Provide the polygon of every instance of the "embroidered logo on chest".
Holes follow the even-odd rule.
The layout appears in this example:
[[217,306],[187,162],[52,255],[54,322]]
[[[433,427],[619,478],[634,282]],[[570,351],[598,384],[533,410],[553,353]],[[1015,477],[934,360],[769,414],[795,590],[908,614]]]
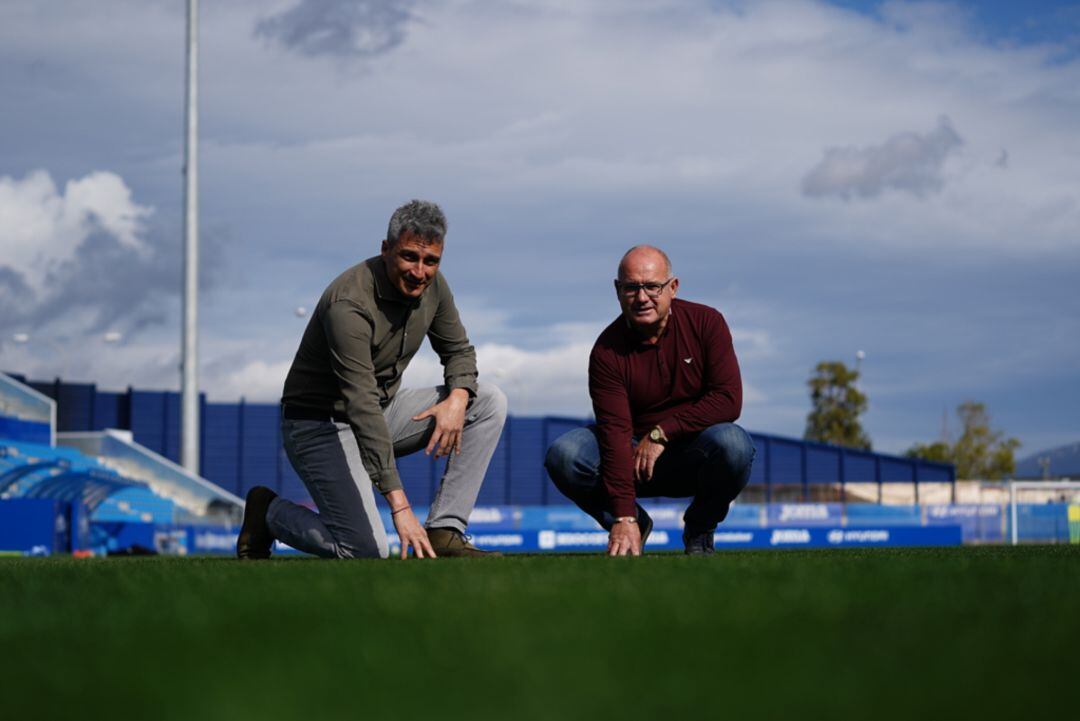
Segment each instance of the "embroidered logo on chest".
[[683,359],[684,363],[688,364],[688,365],[692,363],[692,357],[688,357]]

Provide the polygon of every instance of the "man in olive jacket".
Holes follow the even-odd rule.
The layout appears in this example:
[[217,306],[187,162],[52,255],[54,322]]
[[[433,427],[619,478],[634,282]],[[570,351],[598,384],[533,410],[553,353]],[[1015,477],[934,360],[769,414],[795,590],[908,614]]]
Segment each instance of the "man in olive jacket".
[[[286,453],[319,509],[318,513],[277,496],[269,488],[255,487],[249,492],[236,552],[240,558],[268,558],[274,538],[311,554],[329,558],[388,557],[388,545],[372,488],[386,497],[404,558],[411,547],[417,557],[491,555],[474,547],[463,534],[506,417],[506,398],[498,388],[477,382],[476,354],[464,330],[447,281],[439,271],[447,222],[437,204],[415,200],[394,211],[380,254],[346,270],[325,289],[312,315],[283,387],[281,432]],[[415,517],[396,468],[395,457],[421,450],[450,458],[424,526]],[[444,367],[444,385],[425,389],[399,389],[402,374],[426,335]]]

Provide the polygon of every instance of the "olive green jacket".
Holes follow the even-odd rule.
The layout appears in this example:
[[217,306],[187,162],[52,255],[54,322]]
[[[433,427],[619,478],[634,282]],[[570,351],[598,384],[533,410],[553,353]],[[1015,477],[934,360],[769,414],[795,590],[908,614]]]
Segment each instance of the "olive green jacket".
[[470,343],[444,276],[439,272],[418,300],[406,298],[391,285],[382,257],[375,256],[345,271],[325,289],[310,319],[285,382],[282,401],[286,405],[326,411],[347,417],[357,440],[363,465],[382,494],[402,486],[394,461],[393,444],[382,412],[399,388],[402,374],[426,335],[444,367],[444,378],[447,389],[464,388],[475,397],[478,372],[474,347]]

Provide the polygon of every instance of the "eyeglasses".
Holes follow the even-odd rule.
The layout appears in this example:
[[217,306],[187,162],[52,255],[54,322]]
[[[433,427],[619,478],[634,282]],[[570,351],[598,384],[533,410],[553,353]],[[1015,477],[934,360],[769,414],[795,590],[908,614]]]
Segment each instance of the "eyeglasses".
[[649,298],[657,298],[666,286],[674,280],[674,276],[661,283],[660,282],[640,283],[621,283],[616,279],[615,284],[617,292],[626,297],[631,298],[636,297],[641,290],[644,290],[646,294]]

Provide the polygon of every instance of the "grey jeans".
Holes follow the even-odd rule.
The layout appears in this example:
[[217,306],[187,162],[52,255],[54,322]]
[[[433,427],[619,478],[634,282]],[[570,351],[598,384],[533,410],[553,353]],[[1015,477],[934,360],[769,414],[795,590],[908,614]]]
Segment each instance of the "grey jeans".
[[[326,558],[387,557],[389,552],[385,530],[376,505],[374,487],[362,463],[357,442],[348,422],[281,419],[282,442],[290,461],[319,509],[318,513],[280,497],[274,499],[267,510],[267,524],[275,537],[296,549]],[[464,532],[505,421],[507,406],[505,395],[495,386],[479,383],[477,396],[469,403],[461,439],[461,453],[450,457],[425,525],[429,528],[444,527]],[[434,420],[412,421],[412,417],[447,397],[446,386],[400,390],[383,412],[394,444],[395,457],[424,450],[433,430]]]

